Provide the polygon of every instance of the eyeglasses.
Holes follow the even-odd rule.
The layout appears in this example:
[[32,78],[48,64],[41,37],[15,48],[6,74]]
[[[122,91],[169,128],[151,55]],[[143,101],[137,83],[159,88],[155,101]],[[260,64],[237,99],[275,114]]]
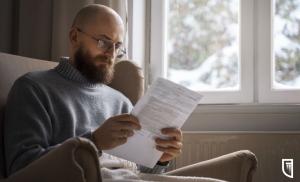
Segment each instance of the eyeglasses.
[[122,45],[122,43],[115,43],[108,39],[104,37],[100,38],[97,38],[83,31],[79,28],[76,27],[77,30],[82,33],[97,41],[97,47],[101,49],[106,52],[107,51],[111,50],[114,46],[115,52],[117,54],[117,58],[121,58],[126,54],[126,50]]

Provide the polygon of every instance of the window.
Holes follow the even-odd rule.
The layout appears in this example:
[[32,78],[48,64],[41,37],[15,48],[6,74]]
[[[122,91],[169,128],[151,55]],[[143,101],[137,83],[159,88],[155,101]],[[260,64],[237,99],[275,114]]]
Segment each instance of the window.
[[158,77],[162,76],[203,94],[204,98],[201,103],[295,103],[300,102],[300,6],[300,0],[182,0],[151,0],[151,17],[150,50],[150,83]]
[[274,54],[273,61],[274,61],[273,66],[273,88],[278,89],[300,89],[300,25],[300,0],[278,0],[274,3],[273,20],[274,18],[273,31],[273,50]]
[[262,103],[300,103],[300,86],[298,81],[300,78],[299,56],[300,46],[298,39],[299,39],[300,23],[300,0],[257,0],[256,13],[256,31],[256,59],[258,76],[257,77],[258,101]]
[[[162,76],[195,90],[201,92],[204,96],[202,103],[248,103],[253,102],[253,67],[252,63],[253,57],[253,26],[253,1],[228,0],[224,1],[216,0],[187,1],[181,0],[170,0],[164,1],[152,0],[151,9],[151,34],[150,57],[150,82],[156,79],[156,77]],[[180,51],[180,57],[177,56]]]
[[187,87],[193,90],[200,91],[238,90],[240,85],[239,71],[240,72],[239,66],[240,62],[239,57],[239,0],[228,0],[224,1],[208,0],[169,0],[167,5],[166,12],[167,33],[166,40],[166,62],[167,66],[166,71],[166,77],[171,80]]

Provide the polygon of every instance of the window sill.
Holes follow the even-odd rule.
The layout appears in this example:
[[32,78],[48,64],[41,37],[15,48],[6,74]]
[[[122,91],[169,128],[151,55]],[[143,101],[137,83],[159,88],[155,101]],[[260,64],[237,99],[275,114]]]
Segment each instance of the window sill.
[[277,132],[291,132],[300,131],[300,105],[284,104],[286,105],[280,104],[230,104],[226,105],[199,105],[191,115],[183,126],[182,130],[185,131],[208,132]]
[[300,104],[260,104],[254,103],[252,104],[199,104],[195,110],[194,113],[300,113]]

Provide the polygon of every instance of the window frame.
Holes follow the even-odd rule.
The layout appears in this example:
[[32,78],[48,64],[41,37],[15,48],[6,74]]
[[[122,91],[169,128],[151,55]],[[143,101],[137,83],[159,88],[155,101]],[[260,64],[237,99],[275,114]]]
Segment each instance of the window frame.
[[[273,21],[272,15],[274,0],[241,0],[240,4],[242,13],[240,13],[241,25],[241,32],[240,37],[241,43],[241,72],[245,74],[241,74],[242,88],[242,92],[235,93],[217,92],[212,92],[208,93],[202,92],[205,96],[200,104],[237,104],[241,105],[246,104],[270,104],[268,105],[277,104],[283,105],[290,104],[300,104],[300,90],[271,90],[272,66],[272,38],[273,34],[271,31]],[[165,68],[161,61],[165,57],[162,53],[164,49],[162,41],[165,35],[161,34],[164,26],[161,26],[164,19],[162,9],[165,5],[166,1],[156,0],[129,0],[129,22],[136,23],[132,28],[129,24],[129,32],[132,31],[129,37],[129,45],[134,45],[129,47],[129,57],[142,66],[145,76],[145,88],[147,88],[156,77],[160,75]],[[145,50],[142,54],[135,49],[137,48]],[[157,21],[151,17],[156,16]],[[141,8],[146,11],[141,13]],[[131,11],[140,13],[134,13],[130,14]],[[138,17],[144,17],[142,20]]]
[[257,11],[255,20],[257,20],[256,24],[257,28],[256,37],[257,35],[256,48],[256,55],[258,76],[257,80],[258,88],[258,101],[261,103],[289,103],[294,104],[300,102],[300,89],[296,90],[274,89],[272,88],[273,80],[273,68],[274,64],[273,43],[273,25],[274,21],[273,17],[275,8],[275,0],[256,0],[256,5],[255,7]]
[[[254,43],[253,38],[254,31],[252,27],[253,27],[253,6],[254,8],[253,0],[242,0],[240,3],[239,22],[241,22],[240,27],[240,53],[239,57],[240,61],[239,67],[240,71],[240,91],[200,91],[200,93],[204,95],[203,99],[201,100],[201,104],[213,104],[236,103],[251,103],[254,101],[253,86],[254,64],[253,47]],[[166,62],[166,37],[167,37],[165,29],[167,29],[166,18],[168,0],[160,1],[162,0],[151,0],[151,19],[150,50],[150,64],[149,62],[150,74],[149,83],[151,84],[157,77],[161,76],[165,76],[167,67]]]

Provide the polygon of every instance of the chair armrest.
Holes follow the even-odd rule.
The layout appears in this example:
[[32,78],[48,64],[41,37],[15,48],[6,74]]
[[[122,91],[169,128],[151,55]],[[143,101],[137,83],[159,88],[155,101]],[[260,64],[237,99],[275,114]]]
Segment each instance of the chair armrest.
[[255,155],[251,152],[247,150],[242,150],[228,154],[215,158],[188,166],[171,171],[165,174],[171,175],[184,176],[199,176],[215,178],[224,180],[228,181],[243,182],[251,182],[254,173],[257,167],[257,160]]
[[25,182],[23,181],[39,182],[43,181],[44,182],[64,182],[68,181],[77,182],[101,182],[100,166],[99,163],[97,151],[93,143],[88,140],[83,138],[78,137],[76,138],[72,138],[66,141],[59,146],[32,163],[27,166],[9,177],[7,180],[13,182]]

